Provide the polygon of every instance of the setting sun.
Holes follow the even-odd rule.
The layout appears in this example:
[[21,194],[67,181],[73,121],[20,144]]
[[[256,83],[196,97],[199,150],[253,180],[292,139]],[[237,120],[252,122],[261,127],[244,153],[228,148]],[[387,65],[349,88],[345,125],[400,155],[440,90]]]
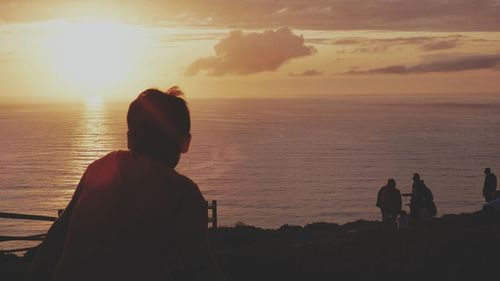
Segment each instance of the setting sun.
[[91,96],[100,95],[121,83],[131,75],[137,62],[138,55],[141,54],[140,46],[136,40],[140,35],[129,25],[106,21],[71,22],[62,21],[54,23],[53,36],[49,38],[50,51],[48,55],[50,65],[58,75],[60,82],[65,84],[72,90],[76,90],[84,96],[91,95]]

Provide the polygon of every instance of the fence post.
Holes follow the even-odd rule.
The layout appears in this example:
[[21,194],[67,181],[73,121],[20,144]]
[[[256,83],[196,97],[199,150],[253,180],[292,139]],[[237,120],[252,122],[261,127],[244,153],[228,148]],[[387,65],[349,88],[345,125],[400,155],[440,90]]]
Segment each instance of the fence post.
[[212,200],[212,225],[214,230],[218,229],[217,228],[217,200]]

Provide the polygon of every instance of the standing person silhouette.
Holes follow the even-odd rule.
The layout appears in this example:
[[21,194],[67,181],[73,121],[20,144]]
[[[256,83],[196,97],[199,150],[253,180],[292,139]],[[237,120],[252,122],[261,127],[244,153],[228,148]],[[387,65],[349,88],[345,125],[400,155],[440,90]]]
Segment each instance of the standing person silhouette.
[[403,196],[411,196],[410,207],[410,216],[413,223],[418,222],[423,220],[421,219],[427,220],[433,217],[437,214],[437,209],[434,203],[433,195],[430,189],[425,185],[424,181],[420,178],[420,174],[416,173],[413,176],[412,192],[409,194],[403,194]]
[[180,89],[174,87],[165,92],[154,89],[149,89],[141,93],[130,105],[127,116],[129,150],[112,152],[89,165],[82,177],[68,206],[51,228],[38,250],[26,280],[217,280],[225,280],[209,250],[207,240],[207,209],[206,202],[196,184],[188,178],[174,171],[181,154],[187,152],[191,139],[189,110]]
[[376,207],[378,207],[379,208],[381,212],[382,218],[383,219],[382,202],[382,197],[383,193],[387,186],[387,184],[383,186],[379,189],[379,190],[377,194]]
[[485,168],[484,172],[485,176],[484,186],[483,189],[483,195],[485,199],[486,202],[489,202],[495,199],[496,199],[497,179],[496,174],[492,173],[490,168]]
[[[396,221],[397,217],[401,211],[402,207],[401,193],[396,187],[396,183],[394,179],[389,179],[385,187],[380,190],[378,196],[377,203],[380,207],[382,214],[382,224],[383,228],[388,229],[396,229]],[[378,202],[380,200],[380,205]]]

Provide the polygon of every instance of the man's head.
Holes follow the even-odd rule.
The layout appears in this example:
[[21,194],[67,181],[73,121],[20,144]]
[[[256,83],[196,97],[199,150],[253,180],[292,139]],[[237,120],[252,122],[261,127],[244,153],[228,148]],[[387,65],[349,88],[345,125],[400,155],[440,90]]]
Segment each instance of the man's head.
[[418,173],[414,173],[413,177],[413,181],[419,181],[420,179],[420,175]]
[[484,173],[485,175],[486,173],[486,175],[491,173],[491,169],[489,168],[485,168]]
[[391,188],[395,188],[396,184],[395,180],[393,179],[388,179],[387,186],[387,187]]
[[185,100],[181,97],[183,93],[178,87],[173,87],[165,92],[154,89],[148,89],[143,92],[130,104],[127,116],[128,132],[128,146],[131,151],[141,154],[146,154],[152,157],[156,158],[169,165],[175,167],[179,161],[181,153],[187,152],[191,140],[190,129],[190,113]]

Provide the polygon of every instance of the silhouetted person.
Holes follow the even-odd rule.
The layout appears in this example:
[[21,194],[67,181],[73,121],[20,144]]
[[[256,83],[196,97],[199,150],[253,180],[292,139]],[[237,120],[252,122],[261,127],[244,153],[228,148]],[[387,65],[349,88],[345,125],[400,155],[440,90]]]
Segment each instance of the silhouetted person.
[[381,208],[382,206],[382,196],[383,192],[387,186],[388,185],[385,185],[381,187],[378,192],[377,195],[376,207],[380,208],[381,214],[383,217],[383,213]]
[[485,199],[486,202],[490,202],[496,198],[497,181],[496,174],[492,173],[490,168],[485,168],[484,172],[485,176],[485,178],[483,190],[483,195]]
[[180,154],[188,151],[191,138],[189,110],[180,90],[175,87],[165,92],[149,89],[140,94],[130,105],[127,116],[128,132],[128,151],[114,151],[90,164],[83,175],[70,203],[52,227],[38,250],[27,279],[32,280],[220,280],[224,279],[209,250],[207,242],[207,205],[196,184],[186,177],[176,172],[175,168],[180,159]]
[[386,186],[381,189],[380,200],[380,206],[382,214],[382,227],[389,229],[396,229],[396,221],[397,217],[401,211],[402,205],[401,195],[400,191],[396,187],[396,183],[394,179],[389,179]]
[[420,179],[420,175],[416,172],[413,176],[412,194],[404,194],[406,197],[407,195],[411,196],[410,207],[410,216],[413,222],[417,222],[430,217],[434,217],[437,213],[437,209],[434,203],[433,199],[433,195],[430,189],[425,185],[424,181]]

